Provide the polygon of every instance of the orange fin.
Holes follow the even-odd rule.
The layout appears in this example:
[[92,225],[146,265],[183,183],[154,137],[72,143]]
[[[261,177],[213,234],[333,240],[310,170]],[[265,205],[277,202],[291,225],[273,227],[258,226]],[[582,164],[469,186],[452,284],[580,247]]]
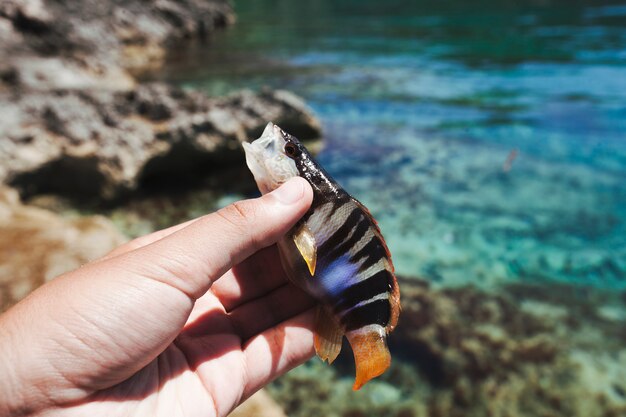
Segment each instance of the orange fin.
[[386,337],[384,329],[381,326],[379,329],[373,328],[368,329],[366,328],[356,330],[346,334],[354,353],[356,369],[356,378],[353,386],[353,390],[358,390],[366,383],[370,380],[382,374],[389,368],[391,361],[391,356],[386,343]]
[[327,306],[319,305],[317,309],[315,328],[314,344],[317,355],[324,361],[328,361],[329,364],[333,362],[340,353],[342,341],[344,333],[336,319]]

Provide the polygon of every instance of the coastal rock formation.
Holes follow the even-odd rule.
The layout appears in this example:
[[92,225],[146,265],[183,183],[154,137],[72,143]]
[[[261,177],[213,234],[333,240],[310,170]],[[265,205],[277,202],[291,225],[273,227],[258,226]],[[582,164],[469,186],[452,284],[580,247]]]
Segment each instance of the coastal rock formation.
[[257,134],[268,121],[273,121],[305,139],[319,136],[319,125],[301,100],[286,91],[240,92],[229,97],[210,99],[199,93],[186,91],[163,84],[144,84],[137,81],[142,73],[160,68],[168,48],[190,38],[201,39],[234,21],[232,9],[227,0],[154,0],[146,1],[48,0],[7,0],[0,3],[0,106],[0,182],[18,189],[24,197],[47,191],[85,200],[111,200],[133,191],[145,180],[174,175],[201,176],[238,157],[243,162],[238,143]]
[[0,100],[3,111],[0,118],[0,180],[17,188],[26,196],[43,192],[52,192],[84,198],[113,199],[137,188],[142,181],[152,177],[177,175],[183,177],[206,174],[242,157],[240,142],[259,135],[269,119],[304,139],[319,137],[320,125],[302,101],[288,91],[238,92],[225,98],[209,98],[199,92],[190,92],[163,84],[143,84],[129,91],[79,91],[31,92]]
[[0,4],[0,53],[3,58],[0,64],[0,88],[39,90],[96,88],[101,89],[130,89],[134,84],[133,75],[160,66],[166,54],[166,48],[183,39],[207,36],[215,29],[226,25],[234,20],[232,9],[226,0],[173,0],[129,1],[117,0],[102,1],[94,0],[3,0]]
[[73,219],[65,219],[49,211],[22,205],[16,191],[6,188],[0,188],[0,264],[0,313],[7,308],[47,281],[63,273],[77,268],[87,262],[102,256],[115,247],[122,243],[125,239],[108,220],[100,216],[84,217]]

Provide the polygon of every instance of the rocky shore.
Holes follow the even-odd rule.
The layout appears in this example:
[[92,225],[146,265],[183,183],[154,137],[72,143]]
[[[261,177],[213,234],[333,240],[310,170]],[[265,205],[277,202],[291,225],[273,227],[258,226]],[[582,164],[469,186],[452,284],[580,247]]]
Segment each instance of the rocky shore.
[[230,164],[244,167],[240,142],[259,135],[269,119],[309,139],[319,135],[319,125],[300,99],[287,91],[268,91],[257,93],[242,91],[224,98],[209,98],[199,92],[190,92],[162,84],[141,84],[129,91],[71,90],[20,93],[8,98],[2,105],[3,113],[0,117],[0,181],[19,189],[23,196],[52,192],[83,199],[111,200],[130,194],[153,177],[178,177],[182,185],[193,176],[205,176]]
[[152,1],[94,0],[4,0],[0,5],[0,50],[3,58],[0,64],[0,89],[37,90],[73,89],[130,90],[138,83],[135,76],[160,66],[165,58],[168,47],[179,40],[208,37],[216,30],[234,22],[234,15],[230,4],[224,0],[156,0]]
[[78,1],[7,0],[0,7],[0,109],[0,182],[17,188],[23,197],[52,192],[81,200],[114,200],[133,193],[145,181],[161,176],[187,178],[206,175],[243,157],[239,143],[257,135],[270,119],[306,140],[320,137],[320,126],[301,99],[286,91],[240,92],[224,98],[210,98],[198,92],[187,91],[165,84],[141,82],[140,74],[160,67],[167,53],[167,48],[186,39],[210,37],[213,31],[235,21],[232,9],[227,1],[167,0],[136,2],[82,0]]

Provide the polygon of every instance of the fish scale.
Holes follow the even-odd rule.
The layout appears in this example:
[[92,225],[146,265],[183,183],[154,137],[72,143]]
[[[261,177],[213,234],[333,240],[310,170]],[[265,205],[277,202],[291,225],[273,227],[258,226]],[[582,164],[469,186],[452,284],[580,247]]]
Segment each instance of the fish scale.
[[312,187],[314,195],[311,207],[298,223],[278,244],[282,264],[290,280],[316,298],[319,304],[315,326],[315,347],[319,357],[331,363],[339,353],[343,336],[347,337],[355,356],[356,374],[354,389],[358,389],[369,380],[381,374],[388,368],[391,359],[386,343],[386,337],[396,326],[400,310],[399,291],[390,254],[376,222],[366,208],[338,185],[314,160],[304,146],[295,138],[269,122],[261,137],[250,144],[244,144],[247,163],[255,178],[260,190],[267,192],[276,188],[293,176],[300,176],[306,179]]

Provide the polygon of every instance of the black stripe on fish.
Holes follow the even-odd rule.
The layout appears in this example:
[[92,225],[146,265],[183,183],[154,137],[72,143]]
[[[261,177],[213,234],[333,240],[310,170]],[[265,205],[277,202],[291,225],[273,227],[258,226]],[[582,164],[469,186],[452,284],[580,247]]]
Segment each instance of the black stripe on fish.
[[377,300],[355,308],[349,311],[340,319],[341,324],[345,326],[346,331],[349,331],[358,329],[368,325],[377,324],[383,327],[388,325],[391,315],[391,305],[388,299],[384,299],[382,300]]
[[374,235],[369,242],[365,245],[356,253],[349,259],[350,263],[354,264],[358,263],[361,259],[365,258],[366,262],[369,257],[369,261],[374,263],[377,262],[381,259],[386,257],[386,252],[383,246],[378,237]]
[[332,219],[335,213],[342,207],[351,200],[349,198],[346,194],[340,194],[336,197],[338,198],[333,199],[333,205],[329,214],[329,219]]
[[327,254],[331,252],[333,248],[341,244],[344,240],[363,217],[363,213],[358,208],[354,207],[344,222],[318,249],[318,258],[332,262],[332,259],[326,259]]
[[329,213],[327,214],[326,221],[333,225],[339,226],[341,224],[345,223],[355,207],[347,203],[347,201],[339,202],[341,201],[334,201],[331,206]]
[[326,199],[322,198],[320,198],[316,195],[314,193],[314,197],[309,210],[308,212],[310,216],[314,211],[322,206],[326,203],[327,203]]
[[[332,214],[345,204],[350,201],[350,197],[347,193],[334,191],[325,185],[322,185],[322,189],[318,190],[318,192],[314,192],[314,195],[312,203],[308,213],[311,214],[317,209],[329,202],[333,204],[330,215],[332,216]],[[328,195],[332,195],[331,199],[324,197]]]
[[334,308],[335,312],[341,312],[352,308],[358,304],[379,295],[389,293],[390,289],[390,284],[393,278],[390,272],[385,269],[382,269],[371,276],[347,288],[341,292],[339,302],[336,303]]
[[366,270],[380,261],[380,258],[373,256],[369,256],[359,265],[358,274],[361,274],[366,271]]
[[335,259],[340,257],[348,253],[349,249],[358,243],[365,235],[371,226],[371,224],[367,221],[365,217],[361,217],[356,226],[352,230],[351,235],[345,241],[334,248],[327,254],[322,254],[322,256],[327,256],[331,259]]

